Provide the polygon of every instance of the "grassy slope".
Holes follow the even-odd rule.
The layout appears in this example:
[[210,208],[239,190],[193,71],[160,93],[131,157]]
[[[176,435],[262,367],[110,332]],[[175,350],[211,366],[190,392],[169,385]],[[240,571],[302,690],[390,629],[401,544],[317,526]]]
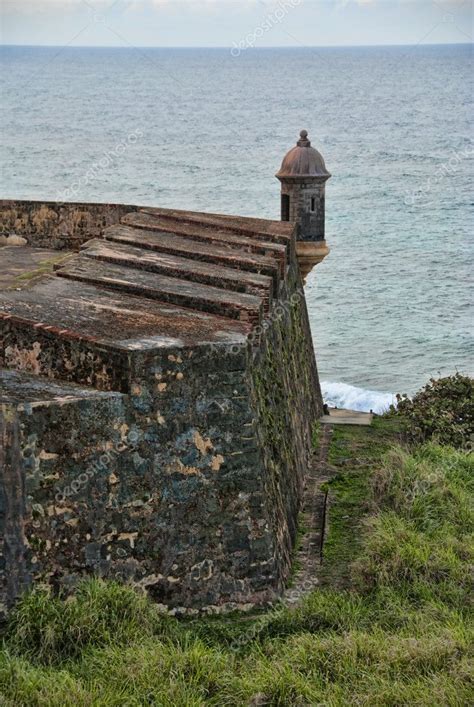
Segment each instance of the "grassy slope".
[[0,705],[183,705],[428,705],[466,705],[471,703],[469,644],[471,621],[468,613],[469,569],[472,558],[472,460],[455,450],[428,445],[409,454],[393,445],[397,437],[393,422],[379,419],[372,428],[339,428],[332,437],[329,459],[338,472],[329,484],[330,516],[321,587],[294,610],[277,608],[264,614],[181,621],[159,616],[152,605],[127,588],[95,582],[86,583],[75,600],[64,602],[37,591],[21,603],[11,622],[0,661]]

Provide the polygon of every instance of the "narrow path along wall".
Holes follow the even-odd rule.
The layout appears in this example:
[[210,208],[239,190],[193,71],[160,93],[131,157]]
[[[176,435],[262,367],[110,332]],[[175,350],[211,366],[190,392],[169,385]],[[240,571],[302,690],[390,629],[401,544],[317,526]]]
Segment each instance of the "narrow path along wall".
[[[0,294],[0,365],[4,367],[2,403],[14,404],[19,425],[20,471],[25,487],[21,526],[24,537],[26,567],[19,589],[7,585],[2,599],[6,605],[32,581],[46,581],[71,588],[85,574],[120,579],[146,588],[155,600],[171,607],[199,608],[263,603],[280,596],[290,571],[304,477],[309,464],[312,425],[322,412],[321,396],[291,223],[135,207],[93,240],[56,272],[28,289]],[[2,476],[0,487],[0,517],[6,517],[14,489],[10,477]]]

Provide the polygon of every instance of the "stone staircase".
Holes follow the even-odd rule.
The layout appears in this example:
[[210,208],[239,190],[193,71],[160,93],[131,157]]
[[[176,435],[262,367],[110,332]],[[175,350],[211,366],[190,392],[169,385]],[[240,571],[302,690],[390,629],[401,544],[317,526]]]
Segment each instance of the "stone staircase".
[[[119,360],[125,341],[128,348],[162,346],[165,341],[181,341],[189,345],[203,343],[240,342],[265,316],[285,279],[292,246],[292,225],[277,222],[159,209],[145,208],[124,215],[119,224],[104,229],[103,236],[84,243],[79,253],[57,267],[54,277],[45,278],[33,288],[0,294],[0,320],[10,329],[3,365],[110,390],[115,382],[93,374],[84,375],[68,362],[65,369],[60,362],[60,342],[76,341],[76,346],[85,353],[97,347],[110,346]],[[19,355],[22,337],[29,339],[32,331],[40,344],[41,355]],[[49,352],[49,363],[42,354],[45,350]]]

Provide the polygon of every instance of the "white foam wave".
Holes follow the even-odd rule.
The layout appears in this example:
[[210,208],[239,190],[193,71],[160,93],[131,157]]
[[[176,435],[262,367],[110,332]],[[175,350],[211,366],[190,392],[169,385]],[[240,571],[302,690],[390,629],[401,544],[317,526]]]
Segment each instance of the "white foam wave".
[[396,404],[395,394],[377,391],[361,388],[340,382],[335,382],[321,381],[321,386],[324,402],[331,407],[343,408],[366,412],[371,410],[376,413],[380,414],[387,410],[391,404]]

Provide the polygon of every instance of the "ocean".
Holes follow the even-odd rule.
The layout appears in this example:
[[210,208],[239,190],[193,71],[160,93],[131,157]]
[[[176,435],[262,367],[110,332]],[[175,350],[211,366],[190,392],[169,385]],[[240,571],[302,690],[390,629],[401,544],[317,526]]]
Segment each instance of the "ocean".
[[382,411],[399,391],[412,394],[431,377],[456,372],[473,373],[472,311],[469,297],[473,255],[472,47],[464,45],[418,47],[247,49],[234,57],[229,49],[132,49],[3,47],[0,51],[2,78],[1,178],[3,198],[125,202],[279,219],[279,184],[274,176],[286,151],[295,143],[300,129],[305,128],[332,175],[326,190],[326,237],[332,253],[308,277],[306,293],[324,398],[331,404],[365,410]]

